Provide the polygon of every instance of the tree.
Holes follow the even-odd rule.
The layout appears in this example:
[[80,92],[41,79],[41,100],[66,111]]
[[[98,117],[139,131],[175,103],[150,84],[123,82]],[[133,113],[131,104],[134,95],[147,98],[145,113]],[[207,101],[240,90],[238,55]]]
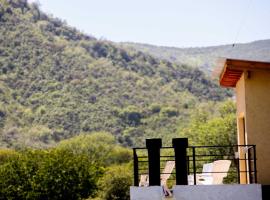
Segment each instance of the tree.
[[57,147],[57,149],[68,150],[72,152],[77,155],[83,154],[87,155],[89,159],[93,162],[105,167],[114,164],[118,164],[130,162],[132,154],[130,149],[128,149],[116,144],[115,138],[112,134],[104,132],[97,132],[89,134],[82,134],[67,140],[61,141]]
[[97,189],[97,181],[102,172],[100,168],[92,163],[86,154],[74,154],[73,152],[65,150],[52,149],[50,150],[27,150],[20,153],[20,155],[12,158],[0,165],[0,193],[1,199],[23,199],[44,200],[48,199],[57,200],[65,199],[75,200],[89,197],[95,193]]
[[[236,145],[236,138],[237,132],[236,127],[236,122],[235,111],[236,113],[235,104],[231,101],[225,101],[227,102],[220,103],[213,106],[213,104],[209,104],[209,109],[207,106],[203,109],[195,111],[193,116],[189,125],[181,134],[181,136],[188,137],[191,145],[213,145],[217,146],[226,145]],[[209,112],[212,108],[212,112],[217,112],[212,114]],[[216,108],[217,111],[213,111],[213,107]]]
[[125,123],[129,125],[130,126],[137,126],[139,125],[141,121],[142,115],[139,110],[139,109],[134,106],[128,106],[128,107],[120,111],[119,115]]
[[99,182],[99,187],[101,191],[100,194],[101,198],[105,200],[128,200],[130,199],[129,190],[130,185],[132,185],[132,174],[130,168],[131,167],[127,165],[125,166],[114,166],[107,168],[105,173],[104,175]]

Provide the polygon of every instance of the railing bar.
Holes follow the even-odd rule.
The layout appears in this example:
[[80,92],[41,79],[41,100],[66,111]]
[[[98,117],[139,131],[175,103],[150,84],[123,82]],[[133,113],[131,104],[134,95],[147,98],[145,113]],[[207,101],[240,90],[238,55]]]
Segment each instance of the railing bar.
[[[249,170],[245,170],[247,171],[240,171],[240,173],[244,173],[249,172]],[[251,172],[255,173],[256,172],[258,171],[250,171]]]
[[[147,171],[146,173],[140,173],[137,175],[148,175]],[[160,173],[163,174],[177,174],[173,172],[171,173]],[[176,179],[171,179],[174,180]]]
[[141,173],[138,175],[148,175],[148,173]]
[[138,158],[136,152],[135,148],[134,150],[133,148],[133,168],[134,172],[133,170],[134,174],[133,173],[134,177],[134,184],[135,186],[139,186],[139,180],[138,171],[139,173],[138,166]]
[[[174,158],[174,156],[159,156],[162,158]],[[140,158],[149,158],[147,157],[137,157]],[[161,159],[161,161],[162,161],[162,160]],[[166,160],[165,159],[165,161],[166,161]]]
[[[234,173],[237,171],[233,171],[229,172],[226,171],[222,172],[202,172],[205,173],[214,173],[212,174],[217,173]],[[239,173],[248,173],[246,172],[256,173],[256,171],[250,171],[246,170],[248,171],[242,171]],[[192,170],[191,173],[194,173]]]
[[192,148],[190,149],[195,148],[224,148],[227,147],[225,148],[231,147],[229,148],[238,147],[252,147],[255,145],[226,145],[222,146],[190,146],[187,148]]
[[232,154],[214,154],[210,155],[206,154],[200,154],[196,155],[196,157],[200,157],[198,156],[203,157],[210,156],[208,157],[215,156],[235,156]]
[[253,162],[254,166],[255,175],[254,173],[255,183],[257,183],[257,168],[256,163],[257,165],[256,160],[256,147],[257,146],[253,145],[253,149],[254,163]]
[[[189,146],[188,148],[192,149],[193,148],[219,148],[232,147],[230,148],[237,147],[253,147],[256,145],[224,145],[222,146]],[[145,149],[145,150],[148,148],[142,147],[134,147],[136,148],[132,148],[136,150],[140,150]],[[173,149],[173,147],[170,147],[166,146],[161,148],[161,149],[165,148],[163,149],[169,148]]]
[[251,170],[251,158],[250,160],[251,156],[250,148],[248,148],[247,155],[248,159],[247,163],[248,161],[248,167],[249,171],[248,169],[249,173],[248,171],[249,179],[249,183],[252,183],[253,182],[252,178],[252,174],[250,168]]
[[146,150],[148,148],[142,147],[137,147],[132,149],[139,150],[145,149]]
[[[249,181],[253,183],[253,182],[257,183],[257,168],[256,164],[257,160],[256,155],[256,145],[225,145],[223,146],[189,146],[187,151],[191,154],[187,156],[188,163],[192,162],[189,166],[189,170],[193,168],[193,171],[189,172],[194,174],[194,183],[196,186],[196,174],[200,173],[210,174],[226,173],[231,174],[238,173],[238,184],[239,182],[240,174],[243,173],[247,174],[248,172],[250,175],[253,179]],[[215,160],[220,160],[243,161],[248,161],[251,169],[254,167],[254,170],[247,170],[239,171],[239,164],[237,167],[237,163],[231,168],[229,172],[201,172],[203,167],[199,167],[204,163],[212,162]],[[250,147],[249,149],[252,153],[248,158],[240,159],[236,159],[234,153],[230,154],[199,154],[197,155],[195,154],[200,152],[199,148],[200,149],[205,149],[204,151],[211,151],[210,149],[216,150],[224,148],[224,152],[232,151],[236,152],[238,150],[234,147]],[[143,155],[141,156],[136,155],[136,150],[141,151],[147,150],[147,148],[142,148],[138,147],[133,149],[137,158],[137,166],[140,162],[142,166],[147,166],[144,163],[148,162],[148,156],[144,156],[145,154],[143,151],[138,153]],[[138,169],[139,165],[137,168],[137,173],[134,172],[134,183],[137,176],[137,183],[139,180],[139,175],[148,174],[148,168],[142,168]],[[163,163],[169,161],[176,161],[169,158],[174,158],[171,153],[172,152],[167,152],[171,155],[166,155],[164,151],[160,158],[166,158],[159,161]],[[173,147],[162,147],[165,149],[173,149]],[[176,174],[174,173],[160,173],[163,174]],[[175,178],[170,178],[167,180],[175,180]],[[202,158],[205,157],[208,159],[196,159],[198,158]],[[165,168],[162,166],[161,171]],[[227,159],[223,158],[227,156]],[[144,173],[138,173],[140,172],[146,172]],[[208,148],[210,150],[205,150]],[[214,159],[213,157],[218,157]],[[200,166],[195,166],[199,164]],[[192,165],[193,162],[193,166]]]
[[174,156],[160,156],[161,158],[164,157],[176,157]]
[[[197,161],[201,161],[202,163],[202,161],[207,162],[213,162],[213,160],[195,160]],[[233,161],[236,159],[217,159],[220,160],[229,160]],[[239,159],[239,160],[247,161],[247,159]],[[194,160],[189,160],[190,162]],[[255,161],[254,160],[254,162],[255,162]],[[237,159],[237,160],[238,160],[238,159]]]
[[196,167],[195,154],[195,147],[192,148],[193,156],[193,165],[194,179],[194,185],[196,185]]

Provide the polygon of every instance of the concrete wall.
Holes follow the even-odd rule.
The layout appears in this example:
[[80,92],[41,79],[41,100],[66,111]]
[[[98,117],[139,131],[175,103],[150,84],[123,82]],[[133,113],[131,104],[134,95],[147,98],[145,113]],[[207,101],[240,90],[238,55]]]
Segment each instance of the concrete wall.
[[[257,152],[256,151],[257,159],[257,169],[258,183],[268,185],[270,184],[270,116],[270,71],[255,70],[247,72],[247,71],[243,73],[236,86],[237,113],[238,135],[238,144],[242,145],[246,143],[247,144],[255,144]],[[245,161],[240,161],[240,170],[248,170],[247,166]],[[245,174],[241,174],[240,179],[240,183],[247,183],[247,178]],[[239,149],[240,155],[239,153],[240,159],[246,158],[245,157],[244,153]],[[244,132],[246,133],[246,137],[244,137]]]
[[257,152],[257,161],[258,179],[258,183],[270,185],[270,122],[270,71],[251,71],[249,76],[245,80],[245,93],[246,115],[246,126],[247,138],[248,144],[256,144]]
[[[196,185],[195,186],[183,185],[174,186],[173,191],[173,198],[171,199],[178,200],[236,200],[262,200],[262,194],[261,185],[257,184],[243,185],[238,185]],[[164,199],[162,187],[158,186],[144,187],[136,187],[132,186],[130,189],[130,200],[160,200]]]
[[[246,130],[245,122],[246,122],[246,101],[245,89],[246,91],[245,85],[246,73],[243,73],[236,85],[236,94],[237,114],[237,133],[238,131],[237,137],[238,141],[238,145],[246,145],[247,143],[247,139],[245,134]],[[246,161],[240,159],[245,159],[245,155],[242,151],[240,147],[238,150],[239,153],[240,165],[239,167],[241,172],[240,175],[240,183],[242,184],[246,184],[247,182],[247,178],[246,173],[244,173],[242,172],[247,171]]]
[[251,184],[249,185],[208,185],[186,186],[175,186],[173,190],[174,198],[176,200],[231,200],[261,200],[262,198],[261,189],[261,185],[255,184]]
[[143,187],[139,187],[131,186],[130,189],[130,199],[133,200],[162,200],[163,198],[163,190],[161,186],[157,186]]
[[245,93],[245,79],[246,75],[244,72],[241,77],[237,83],[236,86],[236,98],[237,110],[237,114],[238,118],[240,115],[241,117],[245,115],[246,109],[245,96],[246,98]]

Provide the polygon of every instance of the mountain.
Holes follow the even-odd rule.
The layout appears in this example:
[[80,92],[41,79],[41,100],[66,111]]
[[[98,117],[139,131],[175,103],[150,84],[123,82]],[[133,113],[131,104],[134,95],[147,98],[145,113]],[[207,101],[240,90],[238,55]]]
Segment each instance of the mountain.
[[171,62],[176,62],[181,64],[185,64],[199,68],[207,73],[209,73],[213,71],[216,65],[217,60],[221,57],[228,57],[242,59],[253,60],[270,61],[270,39],[268,40],[264,40],[256,41],[249,43],[224,45],[207,47],[181,48],[157,46],[145,44],[135,43],[120,43],[120,47],[130,48],[138,50],[156,57],[161,58],[167,60]]
[[88,134],[98,131],[111,132],[122,145],[131,146],[143,145],[146,137],[161,137],[168,141],[173,137],[177,136],[178,132],[188,124],[190,115],[200,102],[220,101],[232,96],[230,90],[222,89],[199,69],[156,58],[143,52],[122,47],[109,41],[103,41],[82,33],[57,18],[52,17],[41,11],[36,3],[28,4],[26,0],[0,0],[0,139],[0,147],[15,148],[21,148],[27,146],[38,148],[44,148],[52,146],[64,139],[71,138],[80,134]]

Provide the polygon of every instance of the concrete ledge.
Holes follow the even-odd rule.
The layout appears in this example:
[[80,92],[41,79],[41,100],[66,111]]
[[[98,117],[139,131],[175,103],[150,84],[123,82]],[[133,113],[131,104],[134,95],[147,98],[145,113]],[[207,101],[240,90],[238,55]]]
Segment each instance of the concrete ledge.
[[133,200],[162,200],[163,196],[163,190],[161,186],[155,186],[143,187],[139,187],[131,186],[130,189],[130,199]]
[[240,185],[234,184],[236,185],[205,185],[185,186],[187,185],[179,186],[174,186],[173,190],[174,198],[176,200],[231,200],[262,200],[262,195],[261,186],[260,184]]

